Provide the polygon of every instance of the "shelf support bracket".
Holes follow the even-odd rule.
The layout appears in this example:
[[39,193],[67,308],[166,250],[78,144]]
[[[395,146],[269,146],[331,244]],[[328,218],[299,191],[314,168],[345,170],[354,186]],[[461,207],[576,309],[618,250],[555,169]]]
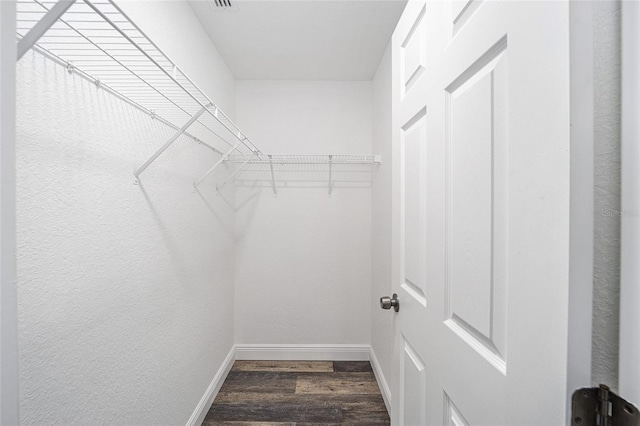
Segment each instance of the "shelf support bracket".
[[218,192],[231,180],[253,159],[256,154],[255,151],[251,156],[238,167],[219,187],[216,187],[217,192]]
[[332,161],[333,155],[329,155],[329,182],[328,195],[330,196],[332,192]]
[[182,135],[186,132],[186,131],[207,109],[207,107],[203,107],[184,125],[161,147],[139,168],[134,172],[135,178],[137,179],[141,173],[161,155],[166,149]]
[[194,188],[198,186],[212,173],[226,160],[227,160],[228,156],[235,151],[242,142],[237,142],[231,149],[224,154],[222,156],[196,183],[194,183]]
[[70,7],[74,4],[75,0],[59,0],[29,31],[27,34],[18,41],[17,50],[17,60],[19,61],[24,55],[49,29]]
[[268,155],[271,173],[272,183],[272,188],[275,196],[276,195],[277,195],[276,185],[274,173],[273,163],[272,159],[272,155]]

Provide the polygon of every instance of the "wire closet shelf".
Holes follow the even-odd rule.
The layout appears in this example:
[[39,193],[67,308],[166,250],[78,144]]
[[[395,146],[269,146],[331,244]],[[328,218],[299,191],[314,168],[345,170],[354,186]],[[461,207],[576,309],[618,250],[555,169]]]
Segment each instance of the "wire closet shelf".
[[283,165],[287,164],[300,165],[326,165],[330,164],[337,165],[376,165],[381,163],[380,155],[324,155],[278,154],[268,155],[270,154],[255,153],[257,154],[230,154],[225,161],[237,163],[241,163],[248,162],[248,164],[279,164]]
[[[135,172],[136,178],[173,142],[180,136],[184,135],[225,156],[231,152],[260,153],[256,147],[209,97],[111,0],[92,1],[88,0],[17,0],[18,59],[31,48],[93,83],[98,87],[110,92],[136,108],[161,121],[177,131],[174,137]],[[213,145],[212,140],[222,141],[232,148],[225,153]]]
[[236,170],[235,174],[244,169],[249,165],[256,165],[252,171],[268,170],[270,174],[271,186],[274,194],[277,194],[277,183],[275,166],[290,166],[301,165],[309,167],[310,171],[318,171],[326,168],[328,183],[328,187],[329,195],[331,195],[334,184],[334,173],[339,172],[350,172],[367,170],[372,171],[374,167],[381,164],[381,155],[329,155],[269,154],[256,153],[254,154],[231,154],[224,160],[228,162],[241,164]]
[[[196,188],[223,163],[239,163],[235,171],[222,185],[232,179],[248,164],[290,164],[367,165],[380,164],[380,157],[372,155],[323,155],[263,154],[234,123],[112,0],[17,0],[18,61],[29,49],[33,49],[81,77],[174,129],[176,133],[134,172],[136,180],[170,145],[183,135],[221,155],[218,161],[193,184]],[[229,146],[223,150],[219,149],[220,141]]]

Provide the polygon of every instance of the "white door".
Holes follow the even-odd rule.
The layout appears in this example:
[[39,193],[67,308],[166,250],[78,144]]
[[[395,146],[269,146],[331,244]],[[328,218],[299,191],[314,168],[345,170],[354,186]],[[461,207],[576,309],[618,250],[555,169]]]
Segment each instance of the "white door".
[[566,416],[569,267],[569,129],[569,2],[556,1],[415,1],[409,1],[392,38],[393,84],[393,285],[401,306],[395,317],[395,342],[392,420],[396,425],[564,425]]

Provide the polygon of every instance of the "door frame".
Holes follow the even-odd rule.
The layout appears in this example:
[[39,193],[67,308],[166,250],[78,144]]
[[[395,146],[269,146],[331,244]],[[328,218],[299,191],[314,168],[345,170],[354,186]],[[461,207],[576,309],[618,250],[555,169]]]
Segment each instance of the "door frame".
[[4,425],[19,425],[19,410],[18,333],[16,266],[16,142],[15,138],[16,104],[16,70],[17,54],[16,31],[16,0],[0,0],[0,7],[0,83],[0,292],[0,423]]
[[573,392],[577,389],[591,386],[591,374],[593,302],[594,208],[594,39],[593,2],[589,1],[570,2],[570,144],[570,254],[569,277],[569,316],[567,368],[566,424],[571,424],[571,400]]
[[640,357],[640,343],[637,337],[640,330],[640,312],[637,308],[640,304],[640,266],[638,261],[640,257],[640,147],[638,141],[640,137],[640,124],[637,119],[640,109],[640,80],[637,75],[640,71],[640,4],[636,1],[622,1],[622,59],[621,134],[622,138],[621,173],[621,268],[620,283],[621,287],[620,304],[619,389],[621,396],[640,407],[640,367],[637,361]]

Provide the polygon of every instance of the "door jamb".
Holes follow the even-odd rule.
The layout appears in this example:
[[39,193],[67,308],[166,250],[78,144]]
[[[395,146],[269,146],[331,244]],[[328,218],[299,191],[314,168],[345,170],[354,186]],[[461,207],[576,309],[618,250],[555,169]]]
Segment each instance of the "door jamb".
[[640,3],[633,1],[623,1],[621,14],[622,20],[622,87],[621,134],[622,138],[621,173],[621,268],[620,283],[621,287],[620,304],[619,389],[621,396],[640,407],[640,367],[637,362],[640,357],[640,342],[637,337],[640,330],[640,312],[637,308],[640,304],[640,150],[640,123],[637,118],[640,113],[640,80],[637,75],[640,71],[640,8]]
[[592,314],[593,290],[594,192],[594,132],[593,1],[569,2],[570,31],[570,227],[569,306],[567,356],[566,424],[570,424],[572,393],[577,389],[591,386]]
[[0,59],[0,267],[0,425],[19,425],[19,395],[18,352],[16,262],[16,168],[15,164],[16,146],[15,136],[16,90],[16,0],[1,0],[0,5],[0,42],[2,55]]

